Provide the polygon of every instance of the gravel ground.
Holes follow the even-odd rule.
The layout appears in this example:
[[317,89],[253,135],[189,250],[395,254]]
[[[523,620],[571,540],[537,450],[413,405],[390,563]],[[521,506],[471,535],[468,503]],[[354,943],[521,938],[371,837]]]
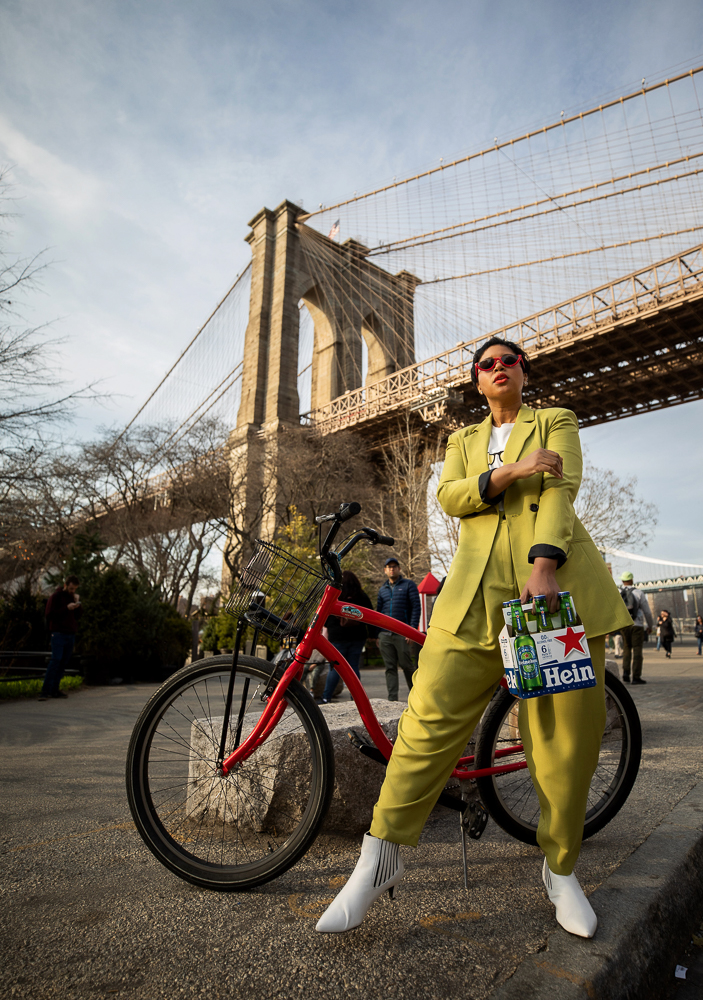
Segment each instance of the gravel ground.
[[[180,881],[157,863],[136,834],[126,805],[123,772],[127,743],[136,716],[153,689],[148,685],[85,689],[65,701],[0,703],[0,777],[4,786],[0,836],[0,950],[5,996],[41,998],[208,996],[213,998],[338,997],[340,992],[386,1000],[481,999],[509,977],[524,956],[542,950],[554,925],[553,910],[540,883],[540,852],[515,841],[490,822],[482,841],[470,845],[470,892],[463,889],[458,818],[442,809],[434,811],[417,850],[405,852],[408,871],[394,903],[382,898],[359,929],[342,936],[315,935],[314,921],[350,872],[358,853],[358,841],[324,836],[295,868],[273,883],[246,894],[213,894]],[[644,686],[632,689],[643,723],[645,750],[640,776],[627,804],[615,820],[585,845],[576,871],[588,893],[602,884],[696,782],[702,762],[700,713],[703,697],[702,660],[678,646],[672,662],[647,649]],[[363,674],[370,695],[384,692],[381,671]]]

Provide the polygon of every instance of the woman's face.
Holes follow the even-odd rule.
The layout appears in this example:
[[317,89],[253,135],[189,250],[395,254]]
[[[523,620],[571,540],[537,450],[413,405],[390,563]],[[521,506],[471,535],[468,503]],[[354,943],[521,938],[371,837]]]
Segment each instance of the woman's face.
[[[524,382],[524,371],[520,363],[512,367],[506,367],[499,359],[491,371],[485,372],[480,369],[477,370],[478,388],[482,391],[489,403],[493,402],[508,406],[513,405],[519,405],[522,401],[522,390]],[[500,359],[503,355],[514,354],[511,349],[503,345],[494,345],[486,350],[481,357],[481,361],[491,358]]]

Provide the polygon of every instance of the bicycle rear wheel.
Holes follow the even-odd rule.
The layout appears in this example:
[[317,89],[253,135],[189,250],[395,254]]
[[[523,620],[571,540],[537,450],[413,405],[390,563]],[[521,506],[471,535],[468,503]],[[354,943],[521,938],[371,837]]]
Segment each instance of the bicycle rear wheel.
[[[618,678],[605,670],[606,725],[602,739],[598,763],[590,785],[584,828],[584,840],[604,827],[618,812],[628,797],[638,773],[642,743],[640,721],[632,698]],[[483,804],[498,825],[517,839],[529,844],[536,844],[536,832],[540,814],[540,806],[528,769],[475,779]],[[494,752],[501,747],[521,743],[518,721],[519,702],[502,687],[489,707],[482,725],[477,745],[476,768],[483,768],[525,760],[524,753],[497,759]]]
[[[130,808],[138,831],[158,860],[178,876],[201,887],[218,890],[246,890],[278,877],[300,859],[317,835],[330,803],[334,780],[334,755],[329,731],[323,717],[307,691],[294,680],[286,692],[287,708],[275,730],[248,759],[223,779],[216,772],[232,658],[220,655],[185,667],[166,681],[145,706],[136,724],[127,756],[127,789]],[[240,655],[228,729],[225,756],[233,749],[240,713],[242,717],[242,742],[263,712],[272,665],[263,660]]]

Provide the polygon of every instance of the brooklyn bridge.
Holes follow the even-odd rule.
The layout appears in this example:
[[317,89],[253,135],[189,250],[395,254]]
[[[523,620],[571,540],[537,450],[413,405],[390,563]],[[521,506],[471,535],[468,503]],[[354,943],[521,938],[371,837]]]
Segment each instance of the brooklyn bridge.
[[[290,200],[258,212],[249,224],[250,262],[126,427],[169,421],[176,441],[206,417],[217,416],[231,428],[230,444],[240,466],[256,474],[263,439],[286,427],[303,425],[324,436],[349,428],[363,436],[371,449],[383,442],[399,415],[407,414],[419,434],[431,427],[443,434],[485,415],[470,380],[470,360],[477,346],[494,333],[521,344],[535,363],[525,401],[534,407],[567,406],[585,427],[688,402],[703,397],[703,116],[698,95],[701,67],[540,127],[380,186],[310,210]],[[167,488],[171,472],[167,469],[150,485],[155,495]]]

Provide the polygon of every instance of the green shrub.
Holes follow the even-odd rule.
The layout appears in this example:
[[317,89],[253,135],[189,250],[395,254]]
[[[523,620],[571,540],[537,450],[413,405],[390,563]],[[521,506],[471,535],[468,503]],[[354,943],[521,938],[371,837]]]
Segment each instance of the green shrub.
[[80,578],[79,591],[83,612],[80,618],[75,652],[86,659],[85,678],[92,683],[105,683],[118,676],[129,681],[158,680],[182,666],[191,643],[191,623],[181,617],[173,606],[161,600],[159,592],[142,576],[131,577],[125,568],[118,566],[105,566],[101,554],[104,546],[98,535],[78,535],[60,576],[54,582],[72,573]]
[[40,651],[49,649],[48,636],[44,613],[47,596],[32,593],[28,583],[21,586],[15,593],[6,595],[0,599],[0,648],[10,650],[35,650]]
[[[43,682],[42,678],[35,678],[17,681],[0,681],[0,700],[24,697],[36,697],[40,694]],[[83,678],[75,676],[61,678],[60,690],[64,692],[79,689],[83,683]]]

